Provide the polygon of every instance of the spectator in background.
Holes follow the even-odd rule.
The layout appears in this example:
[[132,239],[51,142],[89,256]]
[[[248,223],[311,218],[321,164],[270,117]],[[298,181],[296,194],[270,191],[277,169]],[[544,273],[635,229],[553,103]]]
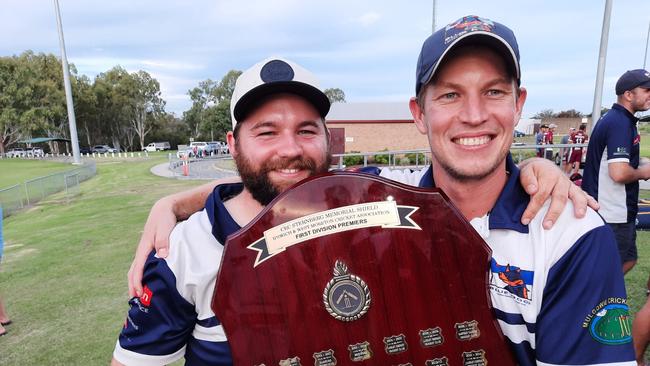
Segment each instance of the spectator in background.
[[638,211],[639,180],[650,178],[650,164],[640,165],[640,137],[636,125],[638,120],[633,113],[650,109],[650,73],[642,68],[625,72],[616,83],[617,101],[607,113],[597,122],[588,145],[586,163],[581,187],[600,202],[600,214],[615,232],[624,273],[632,269],[637,262],[636,233],[635,223]]
[[[564,173],[568,175],[571,170],[568,161],[569,161],[570,153],[571,152],[570,148],[561,148],[561,155],[562,167],[561,167],[564,172]],[[569,142],[570,136],[574,133],[576,129],[574,127],[570,127],[569,129],[569,133],[568,134],[563,136],[560,142],[562,144],[568,144]]]
[[[2,298],[0,298],[0,337],[8,333],[4,326],[11,324],[11,320],[10,320],[2,302]],[[0,208],[0,261],[1,263],[3,252],[3,232],[2,228],[3,222],[2,217],[3,219],[3,213],[1,205]]]
[[[584,151],[583,147],[572,147],[570,153],[569,159],[568,161],[568,165],[573,167],[571,176],[578,174],[582,160],[583,152]],[[588,142],[588,135],[586,132],[586,124],[581,124],[578,131],[573,132],[570,137],[569,142],[572,144],[584,144]]]
[[[548,133],[548,127],[546,124],[542,124],[537,134],[536,135],[536,145],[541,145],[546,144]],[[543,147],[537,149],[537,157],[544,157],[544,148]]]
[[553,141],[555,130],[557,127],[557,125],[553,123],[552,122],[549,126],[549,127],[546,138],[546,142],[547,144],[551,144],[555,143]]

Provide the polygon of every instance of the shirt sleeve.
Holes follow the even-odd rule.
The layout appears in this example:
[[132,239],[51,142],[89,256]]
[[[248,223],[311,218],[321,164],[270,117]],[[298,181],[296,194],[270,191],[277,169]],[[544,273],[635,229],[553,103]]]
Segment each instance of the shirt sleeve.
[[579,239],[550,269],[545,288],[543,300],[536,324],[536,349],[538,362],[544,365],[599,365],[636,366],[631,336],[631,323],[622,271],[613,233],[609,227],[605,225],[591,230]]
[[185,347],[197,321],[197,315],[194,307],[177,292],[175,276],[164,261],[154,256],[153,251],[146,262],[143,280],[144,292],[141,297],[135,297],[129,300],[130,307],[113,355],[115,359],[126,365],[164,365],[180,359],[185,354]]
[[633,139],[628,127],[623,124],[621,124],[615,128],[609,128],[609,130],[606,134],[607,154],[607,159],[608,163],[617,162],[629,162],[632,149]]

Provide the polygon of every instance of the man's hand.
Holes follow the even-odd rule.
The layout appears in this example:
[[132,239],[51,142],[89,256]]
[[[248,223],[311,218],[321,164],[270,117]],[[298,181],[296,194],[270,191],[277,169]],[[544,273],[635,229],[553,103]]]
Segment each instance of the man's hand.
[[150,252],[155,248],[158,258],[166,258],[168,254],[170,234],[178,221],[186,219],[192,214],[202,209],[207,198],[217,185],[241,181],[237,176],[214,180],[190,190],[173,194],[162,198],[156,202],[150,211],[132,263],[128,273],[128,288],[130,297],[142,295],[142,280],[145,263]]
[[595,199],[587,194],[582,189],[571,182],[556,165],[546,159],[538,158],[530,158],[520,164],[521,173],[520,176],[520,182],[526,191],[531,197],[529,204],[523,214],[521,220],[522,224],[527,225],[537,213],[549,197],[551,198],[551,205],[543,220],[543,228],[550,229],[562,212],[567,202],[567,198],[571,200],[574,206],[574,213],[577,218],[585,217],[587,205],[597,211],[599,206]]
[[170,233],[178,222],[173,209],[173,201],[169,197],[165,197],[156,202],[150,211],[134,257],[134,259],[128,272],[128,281],[129,297],[141,297],[143,292],[142,285],[142,279],[145,263],[151,251],[155,248],[157,256],[161,258],[166,258],[168,253]]

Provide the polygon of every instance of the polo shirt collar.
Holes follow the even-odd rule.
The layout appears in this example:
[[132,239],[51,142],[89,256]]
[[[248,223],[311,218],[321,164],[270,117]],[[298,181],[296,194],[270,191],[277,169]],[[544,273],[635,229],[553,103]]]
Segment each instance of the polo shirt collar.
[[227,237],[234,232],[241,228],[234,220],[225,207],[224,202],[242,192],[243,188],[243,183],[234,183],[230,184],[224,184],[216,186],[211,194],[207,198],[205,206],[209,220],[212,226],[212,233],[219,243],[225,244]]
[[[528,226],[521,224],[521,217],[530,200],[530,196],[525,192],[519,181],[519,176],[520,172],[518,168],[514,163],[509,153],[506,160],[506,170],[510,173],[505,185],[492,209],[489,213],[489,229],[502,229],[513,230],[522,233],[529,233]],[[436,188],[432,172],[431,164],[419,183],[419,187],[426,188]]]
[[624,107],[617,103],[612,104],[612,109],[620,112],[624,114],[632,123],[636,124],[639,120],[639,118],[638,118]]

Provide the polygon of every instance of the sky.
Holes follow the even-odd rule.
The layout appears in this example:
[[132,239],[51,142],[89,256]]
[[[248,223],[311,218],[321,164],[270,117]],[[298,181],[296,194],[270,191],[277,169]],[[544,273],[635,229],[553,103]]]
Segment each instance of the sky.
[[[415,66],[421,45],[432,31],[433,1],[343,0],[314,1],[302,0],[154,0],[59,0],[68,61],[76,66],[78,73],[93,77],[118,65],[131,72],[145,70],[159,81],[167,110],[179,116],[192,105],[187,92],[205,79],[220,80],[230,69],[244,70],[263,59],[272,56],[286,57],[302,65],[317,75],[323,88],[340,88],[345,92],[347,102],[406,102],[414,93]],[[521,53],[522,85],[529,91],[523,117],[530,117],[545,109],[557,111],[575,109],[586,114],[592,112],[605,0],[490,0],[437,0],[435,10],[436,30],[465,15],[478,15],[505,24],[515,32]],[[602,100],[602,105],[609,107],[615,100],[614,85],[622,73],[630,69],[643,68],[650,18],[650,0],[613,0]],[[0,0],[0,56],[17,55],[27,50],[60,55],[54,0]]]

